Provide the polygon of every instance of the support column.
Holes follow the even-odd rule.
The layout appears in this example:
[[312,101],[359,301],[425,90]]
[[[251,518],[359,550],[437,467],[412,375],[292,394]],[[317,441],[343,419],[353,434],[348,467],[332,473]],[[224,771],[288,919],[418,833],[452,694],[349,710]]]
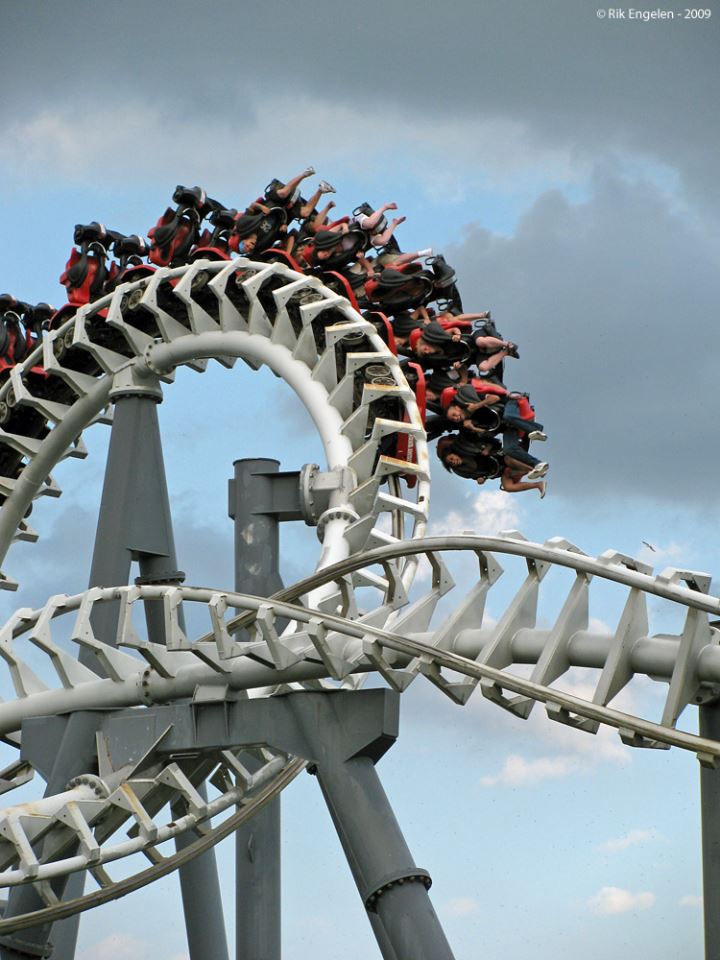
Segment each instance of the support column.
[[[720,960],[720,914],[717,908],[717,904],[720,887],[720,770],[700,766],[701,805],[701,827],[705,952],[705,960]],[[699,706],[699,732],[702,737],[720,741],[720,702]]]
[[[133,560],[138,562],[141,575],[137,582],[181,583],[185,574],[178,572],[157,411],[163,396],[158,383],[120,389],[112,395],[114,414],[90,576],[89,586],[127,585]],[[191,960],[229,960],[214,850],[209,851],[179,868]],[[56,945],[51,954],[47,953],[50,928],[40,927],[26,932],[24,940],[31,945],[37,941],[37,951],[0,952],[0,960],[26,960],[31,956],[51,956],[53,960],[74,960],[80,915],[58,922],[52,935]],[[84,753],[73,727],[68,726],[46,795],[60,792],[75,773],[64,771],[61,757],[83,757],[83,773],[96,770],[94,729],[92,737],[92,755]],[[93,630],[100,641],[115,646],[119,607],[118,602],[95,606],[92,617]],[[7,917],[45,906],[30,887],[11,893]],[[165,643],[161,601],[149,601],[145,607],[150,641]],[[65,899],[82,895],[85,875],[79,873],[57,887],[56,894]],[[102,676],[103,670],[91,650],[80,649],[79,661]]]
[[[281,810],[279,797],[236,832],[236,960],[281,960]],[[234,480],[230,482],[229,513],[235,524],[235,589],[240,592],[268,597],[282,587],[279,571],[279,519],[272,509],[272,475],[278,473],[279,461],[271,459],[259,458],[234,461]]]
[[[69,781],[75,777],[94,770],[96,763],[96,734],[99,724],[98,713],[82,711],[54,721],[61,727],[53,746],[57,752],[48,767],[38,771],[48,780],[44,796],[53,796],[65,790]],[[78,924],[78,918],[74,917],[56,924],[53,933],[50,922],[0,937],[0,959],[5,960],[28,960],[28,958],[51,957],[71,960],[74,955]],[[31,886],[14,887],[10,893],[4,919],[20,916],[43,908],[46,904]],[[55,894],[63,900],[82,895],[84,875],[75,873],[69,880],[62,878],[52,884]],[[69,948],[71,952],[67,955],[60,951]]]
[[[162,397],[158,387],[156,391],[120,393],[114,397],[114,418],[91,573],[91,585],[128,583],[131,561],[137,560],[141,572],[135,583],[182,583],[185,574],[178,570],[157,409]],[[215,852],[210,850],[179,868],[179,874],[190,960],[229,960]],[[148,638],[151,642],[166,643],[162,601],[145,602]],[[105,604],[93,626],[100,640],[114,644],[118,615],[117,604]],[[192,838],[180,838],[176,842],[176,849],[182,849]],[[205,796],[203,785],[198,791]]]
[[[373,766],[393,744],[398,736],[400,698],[398,692],[381,689],[349,691],[295,692],[280,696],[228,700],[225,704],[180,702],[147,708],[143,736],[152,744],[162,735],[157,751],[168,758],[200,756],[220,750],[242,750],[260,744],[306,760],[317,775],[357,885],[385,960],[452,960],[452,954],[428,898],[429,873],[415,865]],[[127,710],[108,714],[102,721],[102,730],[120,763],[127,752],[121,741]],[[271,956],[257,937],[258,957]]]
[[[366,719],[356,695],[325,694],[311,699],[305,694],[288,698],[312,754],[316,757],[316,774],[361,897],[369,916],[384,960],[453,960],[452,952],[427,893],[431,881],[428,872],[416,866],[375,769],[375,763],[395,740],[386,734],[368,740],[363,737],[363,723]],[[384,700],[388,706],[394,701],[387,696]]]
[[[178,571],[157,410],[162,397],[159,388],[142,393],[120,394],[114,397],[113,423],[89,582],[89,586],[110,586],[128,583],[132,562],[136,559],[140,568],[139,583],[182,583],[185,574]],[[97,606],[93,613],[93,628],[99,640],[115,646],[119,604],[107,603]],[[159,601],[150,601],[146,608],[150,641],[165,643],[163,621],[156,607]],[[81,660],[99,672],[96,660],[90,651],[81,651]]]

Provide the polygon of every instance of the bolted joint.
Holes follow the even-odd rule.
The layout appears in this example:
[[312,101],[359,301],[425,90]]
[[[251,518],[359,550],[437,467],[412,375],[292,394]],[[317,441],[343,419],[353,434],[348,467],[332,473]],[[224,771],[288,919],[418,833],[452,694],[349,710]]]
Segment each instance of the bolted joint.
[[101,799],[106,799],[109,795],[108,789],[103,780],[98,776],[91,774],[82,774],[70,780],[65,788],[70,790],[78,786],[84,786],[88,787]]
[[139,690],[142,702],[146,706],[152,706],[155,702],[152,694],[151,683],[156,675],[152,668],[149,666],[144,669],[140,678],[139,686]]
[[360,520],[359,514],[353,509],[348,506],[340,506],[327,509],[320,517],[317,522],[317,535],[321,543],[324,542],[325,531],[328,524],[333,521],[340,520],[350,524]]
[[421,882],[427,891],[432,886],[432,880],[429,873],[422,868],[414,867],[412,870],[404,871],[383,880],[370,894],[365,896],[364,901],[366,909],[370,912],[377,912],[377,905],[382,896],[390,890],[396,887],[408,883]]
[[319,525],[321,518],[331,506],[340,506],[332,501],[339,499],[343,502],[355,487],[355,479],[352,470],[347,467],[338,467],[332,470],[322,472],[317,464],[305,464],[300,472],[300,503],[302,514],[306,524],[310,526]]
[[145,347],[142,357],[142,361],[148,373],[145,375],[150,375],[161,378],[166,378],[173,372],[173,364],[168,365],[160,363],[157,358],[157,350],[158,346],[164,346],[164,344],[151,343]]
[[317,479],[320,474],[320,468],[318,464],[307,463],[301,468],[299,477],[300,491],[300,507],[305,524],[309,526],[315,525],[322,511],[318,512],[315,489]]

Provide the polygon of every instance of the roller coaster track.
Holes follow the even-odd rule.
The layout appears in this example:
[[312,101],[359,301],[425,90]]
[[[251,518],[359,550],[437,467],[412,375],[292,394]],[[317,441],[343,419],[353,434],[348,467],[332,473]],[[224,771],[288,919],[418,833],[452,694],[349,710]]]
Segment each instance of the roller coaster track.
[[[670,568],[658,574],[636,559],[609,550],[595,560],[559,537],[537,545],[514,533],[491,537],[425,537],[430,485],[427,446],[417,406],[397,361],[368,322],[318,281],[282,267],[239,260],[228,263],[200,262],[127,285],[84,309],[47,338],[0,390],[0,492],[6,499],[0,513],[0,556],[14,541],[38,538],[24,518],[34,498],[61,492],[50,474],[60,459],[83,456],[82,430],[105,418],[111,397],[171,379],[181,363],[202,373],[211,358],[229,367],[240,357],[254,369],[264,363],[293,388],[309,412],[323,441],[328,471],[336,477],[329,508],[313,518],[323,543],[315,574],[266,598],[207,588],[170,586],[97,587],[73,597],[58,594],[37,610],[19,609],[0,631],[0,655],[7,666],[15,697],[0,704],[0,737],[18,745],[23,721],[80,710],[138,708],[196,698],[199,707],[224,696],[354,687],[367,672],[377,672],[397,691],[423,676],[459,705],[475,691],[524,720],[539,701],[550,718],[594,734],[602,724],[616,729],[628,746],[690,749],[708,766],[720,762],[720,744],[676,728],[685,706],[715,698],[720,683],[719,598],[710,595],[708,575]],[[148,745],[141,759],[118,767],[98,735],[99,774],[78,778],[59,796],[15,804],[0,811],[0,884],[32,884],[47,904],[39,913],[0,922],[1,932],[68,915],[122,895],[181,865],[189,850],[166,855],[160,845],[190,830],[203,835],[188,849],[197,853],[216,842],[287,784],[304,765],[276,752],[257,747],[253,774],[234,752],[218,749],[212,757],[166,755],[161,740]],[[633,679],[644,674],[669,686],[659,722],[619,710],[611,704]],[[605,634],[590,629],[589,594],[592,580],[615,584],[625,597],[616,627]],[[550,568],[563,568],[570,582],[562,608],[551,626],[537,625],[542,584]],[[521,565],[524,576],[499,616],[486,614],[488,595],[503,573],[499,554]],[[78,870],[89,870],[99,888],[70,903],[58,902],[50,881]],[[682,611],[685,623],[679,635],[650,634],[648,596]],[[146,642],[137,612],[150,598],[164,605],[167,645]],[[595,669],[597,681],[591,698],[579,698],[556,684],[576,667]],[[117,637],[96,638],[91,621],[95,606],[120,601]],[[207,619],[207,630],[191,640],[181,627],[180,606],[197,605]],[[133,855],[145,856],[154,865],[117,880],[105,867]],[[33,772],[20,760],[0,774],[3,789],[22,788]],[[442,599],[456,586],[449,570],[460,559],[463,596],[448,614]],[[104,678],[83,667],[74,653],[90,648],[104,667]],[[405,459],[386,455],[388,437],[408,452]],[[214,788],[209,800],[197,792],[204,781]],[[532,664],[529,680],[512,668]],[[29,374],[41,362],[48,378]]]

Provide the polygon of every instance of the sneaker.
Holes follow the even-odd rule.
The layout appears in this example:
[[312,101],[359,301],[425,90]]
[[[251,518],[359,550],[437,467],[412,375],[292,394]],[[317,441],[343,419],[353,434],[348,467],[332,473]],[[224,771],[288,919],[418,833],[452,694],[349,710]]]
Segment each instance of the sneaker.
[[316,171],[314,167],[313,166],[309,166],[305,169],[304,173],[304,177],[308,177],[314,175]]
[[528,439],[534,441],[547,441],[548,437],[545,433],[539,430],[535,430],[528,433]]
[[417,254],[419,258],[423,258],[432,256],[433,252],[432,248],[427,248],[418,251]]
[[324,180],[323,180],[318,183],[318,188],[322,194],[331,193],[336,193],[336,190],[331,184]]
[[505,348],[507,351],[507,355],[512,358],[519,359],[520,357],[518,350],[517,345],[511,342],[510,341],[507,348]]
[[549,464],[545,462],[540,462],[526,475],[526,479],[530,481],[536,480],[542,478],[549,471]]
[[540,490],[540,499],[544,499],[547,491],[547,480],[543,480]]

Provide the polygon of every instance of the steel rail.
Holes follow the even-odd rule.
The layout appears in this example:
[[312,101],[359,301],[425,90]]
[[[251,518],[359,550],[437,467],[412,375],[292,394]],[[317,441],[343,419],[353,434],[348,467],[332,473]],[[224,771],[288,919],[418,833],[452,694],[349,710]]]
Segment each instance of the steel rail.
[[[478,663],[460,655],[373,626],[295,604],[270,598],[274,610],[278,615],[306,624],[318,619],[329,627],[362,643],[372,640],[408,658],[429,658],[441,666],[474,679],[488,679],[502,687],[541,702],[552,702],[579,715],[621,729],[628,729],[661,742],[713,756],[720,756],[720,744],[600,705],[593,704],[549,686],[538,684],[502,670]],[[139,678],[133,677],[126,681],[101,680],[83,685],[94,689],[94,697],[83,697],[82,708],[87,709],[109,703],[114,707],[131,706],[151,702],[158,703],[169,702],[192,691],[199,681],[206,682],[219,674],[209,666],[185,668],[180,682],[155,677],[140,690]],[[252,663],[251,670],[261,675],[256,681],[259,686],[269,686],[275,676],[275,684],[327,675],[327,669],[319,662],[302,661],[293,667],[280,671]],[[269,599],[222,592],[230,606],[242,603],[251,607],[250,617]],[[217,681],[241,689],[247,688],[232,673],[232,660]],[[211,598],[220,594],[207,588],[185,588],[200,598]],[[42,715],[46,706],[44,693],[33,697],[37,711],[26,715]],[[367,672],[376,669],[370,661],[356,664],[357,672]],[[123,687],[124,696],[108,699],[113,687]],[[108,599],[129,587],[104,590]],[[153,595],[161,595],[162,588],[155,587]]]
[[[716,615],[720,614],[720,598],[662,579],[662,574],[654,576],[635,571],[623,566],[592,558],[580,552],[508,537],[483,537],[467,535],[454,535],[415,539],[372,549],[325,568],[272,595],[273,600],[291,601],[326,583],[332,579],[338,580],[366,566],[386,562],[406,556],[467,550],[479,553],[500,553],[540,562],[554,564],[631,587],[636,587],[644,592]],[[247,624],[242,615],[228,621],[228,627],[233,629]],[[198,642],[212,638],[212,633],[198,637]]]
[[279,795],[307,766],[306,760],[294,759],[287,764],[283,771],[279,774],[245,805],[222,823],[190,845],[144,870],[75,899],[48,906],[37,911],[6,920],[0,919],[0,934],[7,934],[71,916],[123,897],[169,874],[222,841]]

